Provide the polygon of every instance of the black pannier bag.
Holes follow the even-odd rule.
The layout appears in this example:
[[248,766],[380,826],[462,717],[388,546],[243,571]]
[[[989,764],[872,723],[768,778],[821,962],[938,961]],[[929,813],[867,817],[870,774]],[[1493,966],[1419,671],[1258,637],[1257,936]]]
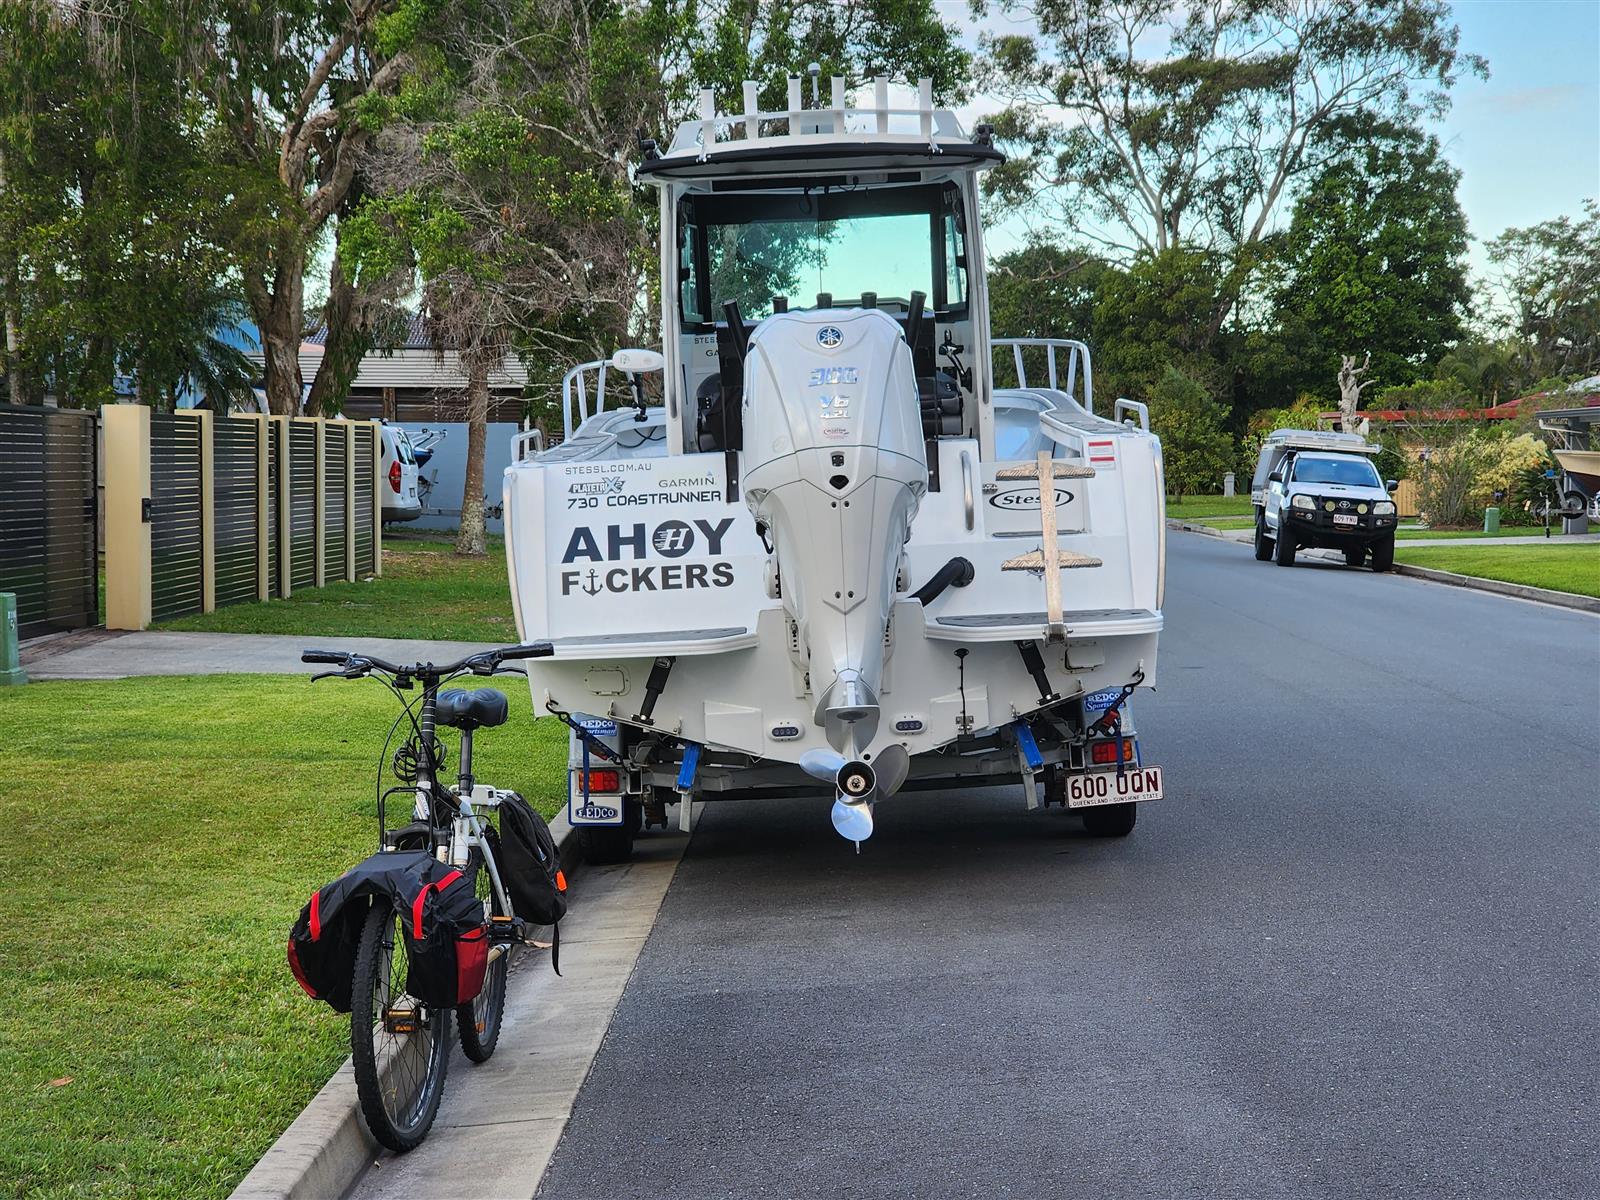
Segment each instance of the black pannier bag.
[[472,1001],[484,985],[489,945],[483,901],[476,895],[474,877],[452,868],[445,875],[425,885],[414,898],[406,920],[410,972],[406,991],[425,1005],[432,1007],[451,1007]]
[[472,879],[423,851],[386,851],[370,857],[312,895],[288,935],[287,958],[292,972],[306,993],[345,1014],[350,1011],[354,964],[360,932],[374,897],[384,899],[401,914],[415,978],[407,982],[407,991],[425,1004],[442,1006],[471,1000],[481,988],[488,948],[481,901],[475,897]]
[[527,923],[538,925],[555,925],[567,911],[565,892],[567,887],[555,841],[545,820],[521,796],[514,796],[500,803],[500,853],[498,859],[515,914]]

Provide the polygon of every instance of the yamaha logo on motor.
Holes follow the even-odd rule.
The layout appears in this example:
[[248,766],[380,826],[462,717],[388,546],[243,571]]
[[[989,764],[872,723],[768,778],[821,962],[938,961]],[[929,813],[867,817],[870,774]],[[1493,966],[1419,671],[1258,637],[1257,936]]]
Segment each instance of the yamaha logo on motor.
[[824,348],[831,349],[838,347],[842,341],[842,332],[838,327],[830,325],[819,329],[816,335],[817,343]]

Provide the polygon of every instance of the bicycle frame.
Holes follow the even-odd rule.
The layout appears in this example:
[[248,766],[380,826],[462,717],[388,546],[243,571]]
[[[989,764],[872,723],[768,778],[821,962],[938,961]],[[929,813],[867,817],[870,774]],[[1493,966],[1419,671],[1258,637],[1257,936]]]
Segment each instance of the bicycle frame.
[[[450,864],[466,868],[475,849],[481,854],[500,911],[509,916],[515,914],[477,808],[496,808],[503,799],[516,794],[476,784],[472,772],[473,730],[462,729],[459,770],[455,789],[440,787],[435,755],[438,693],[441,684],[466,670],[479,675],[495,675],[504,661],[549,656],[554,652],[548,641],[483,651],[442,667],[429,663],[402,666],[368,655],[312,648],[302,652],[302,662],[335,665],[340,669],[312,676],[314,680],[333,676],[357,680],[376,671],[388,676],[391,690],[409,689],[414,678],[423,685],[421,712],[414,726],[419,740],[412,820],[426,825],[430,836],[430,854],[446,848]],[[380,842],[390,850],[388,830],[382,828],[384,791],[379,783]],[[507,950],[504,944],[491,948],[491,961]]]
[[[414,820],[426,823],[435,833],[442,833],[441,822],[435,819],[433,798],[438,793],[453,811],[448,839],[443,844],[448,846],[450,863],[459,867],[466,866],[474,849],[478,850],[489,876],[500,912],[513,912],[509,896],[504,887],[493,852],[483,834],[483,823],[474,807],[475,799],[489,810],[499,805],[503,793],[486,785],[479,789],[472,772],[473,730],[462,730],[456,789],[440,789],[432,751],[437,732],[437,694],[446,677],[443,672],[426,672],[421,675],[424,691],[418,725],[423,752],[419,759],[413,813]],[[491,960],[504,950],[495,946],[491,951]]]

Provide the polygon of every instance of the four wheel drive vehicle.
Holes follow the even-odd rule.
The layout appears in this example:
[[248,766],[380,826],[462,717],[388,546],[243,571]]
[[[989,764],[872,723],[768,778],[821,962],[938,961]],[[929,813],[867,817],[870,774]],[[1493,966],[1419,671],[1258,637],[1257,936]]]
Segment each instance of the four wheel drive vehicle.
[[1296,549],[1317,547],[1341,550],[1349,566],[1362,566],[1369,558],[1374,571],[1388,571],[1393,562],[1397,510],[1391,495],[1398,483],[1381,479],[1371,458],[1381,449],[1352,434],[1280,429],[1269,435],[1260,452],[1251,493],[1255,516],[1255,556],[1260,561],[1271,559],[1284,566],[1294,565]]
[[382,519],[386,522],[411,521],[422,515],[422,505],[418,490],[419,463],[406,431],[397,425],[385,421],[381,423],[382,449],[381,471],[385,484],[382,490]]

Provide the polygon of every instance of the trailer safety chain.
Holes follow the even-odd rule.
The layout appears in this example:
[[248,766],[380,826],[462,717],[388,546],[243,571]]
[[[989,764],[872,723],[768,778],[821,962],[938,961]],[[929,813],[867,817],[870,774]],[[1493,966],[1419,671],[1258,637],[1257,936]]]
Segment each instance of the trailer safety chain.
[[623,761],[622,756],[608,746],[575,720],[569,712],[558,707],[553,700],[547,699],[545,705],[546,709],[555,716],[573,732],[586,750],[608,761],[619,763]]
[[1090,728],[1091,732],[1110,729],[1113,723],[1120,728],[1120,708],[1146,676],[1141,666],[1136,671],[1129,684],[1121,688],[1117,698]]

